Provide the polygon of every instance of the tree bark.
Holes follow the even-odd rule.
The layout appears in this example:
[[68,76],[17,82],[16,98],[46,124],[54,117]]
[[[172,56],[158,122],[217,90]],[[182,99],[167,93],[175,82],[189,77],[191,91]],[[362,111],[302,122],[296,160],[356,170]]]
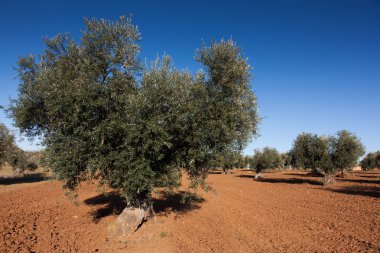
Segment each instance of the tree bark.
[[326,174],[324,175],[323,184],[324,186],[331,185],[329,184],[334,184],[336,182],[334,176],[330,174]]

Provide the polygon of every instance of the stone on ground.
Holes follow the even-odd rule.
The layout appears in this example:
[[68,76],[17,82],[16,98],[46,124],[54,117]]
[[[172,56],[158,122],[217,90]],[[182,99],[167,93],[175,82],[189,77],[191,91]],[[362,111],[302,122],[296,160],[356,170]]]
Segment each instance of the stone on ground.
[[146,211],[141,208],[136,208],[127,207],[123,211],[115,220],[115,221],[110,224],[107,229],[109,239],[116,239],[120,241],[126,240],[128,236],[135,232],[142,223],[146,218]]
[[254,176],[254,180],[258,181],[264,178],[264,175],[261,173],[256,173],[255,178]]

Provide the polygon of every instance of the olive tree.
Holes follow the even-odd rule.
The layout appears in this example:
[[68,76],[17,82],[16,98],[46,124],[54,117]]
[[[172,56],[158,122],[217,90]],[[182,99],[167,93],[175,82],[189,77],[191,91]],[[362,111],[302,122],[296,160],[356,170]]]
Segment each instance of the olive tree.
[[81,181],[94,178],[118,190],[130,206],[152,211],[152,189],[157,186],[173,188],[179,186],[181,174],[180,168],[184,168],[191,179],[191,187],[204,186],[210,162],[223,153],[240,151],[256,133],[258,121],[256,99],[249,85],[250,77],[250,67],[233,41],[215,42],[196,51],[196,58],[204,68],[198,75],[174,69],[169,56],[154,60],[149,66],[143,67],[138,59],[140,34],[136,26],[128,19],[122,17],[116,22],[85,18],[86,27],[79,42],[74,41],[68,34],[60,34],[46,41],[46,50],[37,57],[33,56],[22,57],[17,63],[20,82],[18,97],[13,100],[9,112],[22,132],[29,137],[41,136],[46,147],[46,160],[59,179],[64,180],[66,189],[75,190]]
[[318,173],[322,173],[325,177],[325,183],[328,184],[331,182],[331,178],[335,175],[336,171],[341,171],[343,175],[344,170],[351,170],[353,166],[355,166],[360,156],[364,154],[364,148],[360,140],[352,133],[346,130],[342,130],[337,133],[336,136],[321,136],[304,133],[299,135],[293,143],[293,147],[290,153],[292,157],[292,164],[297,168],[309,168]]
[[361,160],[360,165],[363,170],[368,170],[378,168],[380,168],[380,151],[375,151],[377,152],[371,152],[369,153]]
[[22,171],[27,167],[27,158],[24,151],[21,149],[16,145],[14,136],[4,124],[0,124],[0,166],[7,162],[14,170],[18,169]]
[[338,132],[332,142],[332,159],[335,166],[342,174],[344,177],[344,171],[348,170],[349,172],[356,165],[360,156],[364,155],[365,149],[363,145],[358,137],[352,133],[346,130],[342,130]]
[[263,150],[255,150],[255,153],[253,157],[253,166],[255,169],[256,173],[260,173],[264,170],[271,169],[276,169],[281,167],[283,163],[282,158],[279,152],[274,148],[265,147]]
[[326,139],[327,147],[318,163],[318,167],[324,173],[325,177],[325,184],[333,183],[332,177],[337,171],[341,171],[343,177],[345,169],[349,171],[357,164],[358,158],[364,154],[365,150],[363,145],[358,137],[352,133],[346,130],[342,130],[337,132],[336,136],[332,136]]
[[293,146],[290,152],[292,158],[291,163],[295,168],[310,169],[314,172],[318,173],[318,169],[321,161],[328,147],[328,137],[321,137],[315,134],[307,133],[303,133],[299,135],[294,141]]
[[246,59],[242,55],[238,46],[231,40],[226,41],[222,40],[220,43],[212,42],[210,46],[204,46],[196,51],[196,59],[204,66],[203,70],[205,74],[201,74],[199,82],[202,83],[202,90],[205,89],[206,95],[204,105],[200,107],[200,118],[203,122],[195,132],[196,137],[201,132],[201,142],[196,144],[203,146],[207,152],[202,152],[206,156],[200,160],[210,157],[214,158],[223,157],[221,166],[226,169],[231,168],[232,164],[231,160],[234,160],[248,143],[252,136],[256,135],[259,119],[257,109],[257,100],[249,84],[251,77],[250,70],[251,68]]
[[342,130],[335,135],[337,135],[332,144],[333,148],[332,158],[334,163],[338,170],[342,172],[342,176],[344,176],[344,171],[346,170],[350,171],[357,163],[360,156],[364,155],[365,151],[364,147],[360,140],[357,136],[350,132],[346,130]]
[[9,158],[12,150],[15,145],[14,142],[14,137],[9,130],[4,124],[0,123],[0,166],[4,164],[4,162],[10,161],[9,160]]

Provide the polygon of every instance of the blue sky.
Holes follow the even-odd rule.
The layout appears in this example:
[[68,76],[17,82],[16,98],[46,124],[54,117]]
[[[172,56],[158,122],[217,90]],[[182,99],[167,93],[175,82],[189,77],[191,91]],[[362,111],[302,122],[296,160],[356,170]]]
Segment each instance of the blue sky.
[[[172,56],[176,67],[183,69],[187,68],[194,72],[201,67],[194,60],[194,49],[201,46],[202,41],[208,43],[213,39],[232,38],[242,47],[244,55],[249,58],[249,62],[254,68],[252,86],[258,98],[262,122],[260,126],[260,136],[246,148],[245,153],[252,154],[254,149],[266,146],[274,147],[283,152],[289,150],[295,137],[302,132],[310,132],[320,134],[333,134],[342,129],[347,129],[357,134],[369,151],[380,150],[380,109],[380,0],[307,0],[215,1],[119,0],[97,1],[19,1],[1,0],[0,8],[0,104],[5,105],[9,104],[9,97],[15,97],[18,83],[14,67],[18,57],[30,54],[37,54],[43,50],[42,39],[63,32],[68,32],[76,39],[80,39],[80,29],[83,29],[83,17],[94,17],[110,19],[116,19],[120,16],[132,14],[134,23],[138,25],[143,38],[141,42],[142,49],[141,58],[149,60],[166,53]],[[31,150],[40,149],[35,143],[24,140],[17,143],[24,149]],[[1,111],[0,120],[13,129],[11,121]]]

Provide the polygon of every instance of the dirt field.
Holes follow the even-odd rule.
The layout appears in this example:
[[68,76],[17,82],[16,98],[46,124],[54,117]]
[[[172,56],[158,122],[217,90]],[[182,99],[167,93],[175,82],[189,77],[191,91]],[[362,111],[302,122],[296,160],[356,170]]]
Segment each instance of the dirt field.
[[202,193],[203,200],[189,207],[180,204],[180,193],[167,199],[162,194],[157,194],[155,208],[158,214],[157,221],[146,222],[127,242],[106,241],[106,227],[123,208],[122,200],[113,192],[107,197],[97,192],[94,185],[87,184],[82,186],[80,192],[81,203],[77,208],[64,194],[58,181],[25,182],[0,180],[0,252],[198,252],[380,252],[380,171],[356,172],[345,179],[339,179],[336,185],[326,188],[321,185],[320,178],[307,176],[305,172],[288,171],[279,173],[266,173],[266,179],[262,182],[254,182],[252,171],[236,170],[230,175],[211,174],[207,180],[217,192]]

